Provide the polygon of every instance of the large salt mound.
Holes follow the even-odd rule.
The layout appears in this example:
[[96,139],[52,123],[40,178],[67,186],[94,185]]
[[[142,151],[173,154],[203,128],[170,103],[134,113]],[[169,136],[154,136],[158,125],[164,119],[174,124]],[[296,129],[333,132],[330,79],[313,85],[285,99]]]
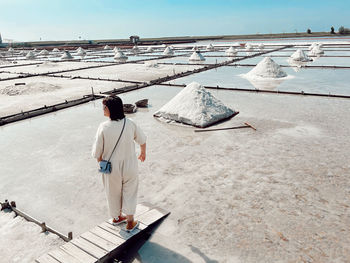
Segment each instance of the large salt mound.
[[318,45],[316,45],[316,46],[312,48],[312,49],[309,53],[310,56],[316,56],[323,55],[324,53],[323,49]]
[[230,56],[235,55],[237,54],[237,50],[233,48],[235,47],[232,46],[225,51],[225,53],[228,55],[232,55]]
[[266,57],[254,67],[251,71],[246,74],[247,77],[251,77],[270,78],[279,78],[286,77],[287,75],[280,67],[278,64],[273,61],[270,57]]
[[317,47],[317,43],[313,42],[315,43],[312,43],[309,47],[310,52],[316,45]]
[[57,48],[55,48],[51,51],[57,53],[61,51]]
[[139,49],[138,46],[135,45],[132,49],[132,52],[137,53],[141,50]]
[[44,49],[40,51],[39,54],[40,55],[49,55],[49,51],[48,51],[45,49]]
[[162,118],[202,128],[209,126],[221,120],[230,118],[236,114],[235,111],[225,106],[221,101],[216,98],[202,86],[195,82],[193,82],[188,85],[158,111],[153,115],[156,117]]
[[214,46],[212,44],[208,44],[210,45],[207,45],[206,50],[211,51],[215,50],[214,49]]
[[168,47],[163,51],[163,55],[170,55],[174,54],[174,51],[169,47]]
[[104,50],[110,50],[111,49],[109,45],[105,45],[104,48]]
[[205,59],[201,54],[199,51],[194,51],[196,52],[192,52],[194,53],[190,56],[189,61],[205,61]]
[[245,46],[246,51],[253,51],[253,46],[249,43],[248,42]]
[[149,52],[153,52],[155,50],[151,47],[148,47],[146,51]]
[[290,58],[294,61],[307,62],[312,60],[307,56],[306,55],[303,50],[299,49],[297,49],[291,56]]
[[127,56],[121,51],[119,50],[115,52],[114,60],[115,59],[127,59]]
[[35,58],[35,53],[34,55],[33,51],[29,51],[26,56],[26,59],[31,59]]
[[69,51],[64,51],[64,54],[61,56],[61,60],[69,60],[73,59],[73,58]]
[[80,46],[77,50],[77,55],[80,56],[85,56],[86,55],[86,51],[82,48]]

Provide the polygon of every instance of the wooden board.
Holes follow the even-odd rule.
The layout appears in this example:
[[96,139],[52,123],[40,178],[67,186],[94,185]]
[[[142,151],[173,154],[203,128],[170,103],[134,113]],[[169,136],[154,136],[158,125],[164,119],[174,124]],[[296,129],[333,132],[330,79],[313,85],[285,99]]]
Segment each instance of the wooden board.
[[112,243],[111,242],[99,237],[99,236],[96,235],[89,231],[84,233],[79,237],[81,237],[92,243],[101,248],[109,252],[116,248],[116,246]]
[[73,244],[69,242],[59,248],[74,257],[83,263],[94,263],[99,259],[95,257],[94,257],[91,255],[90,255]]
[[165,211],[158,208],[154,208],[142,214],[136,218],[138,220],[145,225],[149,225],[164,217],[165,215],[169,214],[169,213]]
[[74,239],[70,242],[72,243],[87,253],[93,256],[98,258],[102,258],[104,256],[109,252],[100,248],[88,241],[80,237],[79,237]]
[[58,250],[49,251],[51,252],[47,253],[58,261],[62,263],[80,263],[82,262],[72,256],[68,254],[64,251],[60,249],[56,249]]
[[139,226],[133,232],[128,232],[125,230],[126,222],[116,226],[109,222],[104,222],[78,237],[65,244],[58,249],[52,251],[36,260],[37,263],[89,263],[104,262],[111,260],[111,256],[120,253],[115,250],[132,237],[140,233],[141,231],[146,229],[152,224],[170,213],[147,203],[137,205],[135,216],[135,219],[139,221]]
[[53,258],[49,255],[47,254],[45,254],[43,255],[37,259],[36,258],[35,262],[40,263],[60,263],[60,262]]
[[136,208],[136,211],[134,216],[136,217],[150,210],[153,206],[151,204],[147,203],[140,203],[142,204],[138,204]]
[[129,240],[128,239],[141,231],[139,228],[131,232],[130,233],[125,230],[124,229],[125,225],[117,226],[113,226],[113,225],[106,222],[104,222],[98,226],[101,227],[101,228],[115,235],[116,235],[125,240]]
[[114,245],[119,246],[126,241],[120,237],[105,230],[104,229],[97,226],[97,227],[94,228],[90,230],[92,233],[104,239],[109,241],[114,244]]

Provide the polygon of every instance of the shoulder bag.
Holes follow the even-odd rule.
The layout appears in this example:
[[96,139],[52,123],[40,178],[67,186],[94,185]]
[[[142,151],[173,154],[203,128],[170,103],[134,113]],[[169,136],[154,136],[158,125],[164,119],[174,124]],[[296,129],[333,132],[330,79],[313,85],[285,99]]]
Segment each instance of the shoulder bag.
[[100,161],[99,163],[100,169],[99,167],[99,172],[106,174],[110,174],[112,170],[112,166],[110,160],[116,148],[123,133],[125,125],[126,120],[126,116],[124,119],[123,127],[120,135],[112,152],[108,160],[109,161],[104,160]]

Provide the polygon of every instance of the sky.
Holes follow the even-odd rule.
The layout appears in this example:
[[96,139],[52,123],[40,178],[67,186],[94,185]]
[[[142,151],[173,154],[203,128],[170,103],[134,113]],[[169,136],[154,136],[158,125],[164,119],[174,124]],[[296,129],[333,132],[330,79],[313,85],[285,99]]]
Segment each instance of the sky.
[[332,25],[337,31],[340,26],[350,27],[349,17],[350,13],[350,0],[217,0],[83,0],[0,0],[0,31],[2,38],[17,41],[100,39],[114,39],[127,38],[131,35],[138,35],[142,37],[190,36],[251,34],[295,32],[304,32],[309,28],[313,31],[329,31]]

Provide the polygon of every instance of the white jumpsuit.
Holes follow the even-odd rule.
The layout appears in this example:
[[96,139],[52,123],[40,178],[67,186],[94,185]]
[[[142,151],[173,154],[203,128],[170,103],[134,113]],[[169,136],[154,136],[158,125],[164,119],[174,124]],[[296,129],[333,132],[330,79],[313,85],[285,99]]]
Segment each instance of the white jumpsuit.
[[[146,137],[140,128],[132,121],[126,118],[126,121],[124,131],[116,148],[110,160],[112,167],[112,172],[109,174],[101,174],[106,195],[110,214],[113,218],[117,218],[120,214],[121,210],[125,215],[134,215],[135,213],[137,202],[138,180],[138,163],[136,154],[134,140],[140,145],[146,143]],[[96,134],[95,141],[92,151],[92,156],[98,158],[102,155],[102,160],[108,160],[118,139],[122,129],[124,120],[115,121],[109,120],[100,124]]]

